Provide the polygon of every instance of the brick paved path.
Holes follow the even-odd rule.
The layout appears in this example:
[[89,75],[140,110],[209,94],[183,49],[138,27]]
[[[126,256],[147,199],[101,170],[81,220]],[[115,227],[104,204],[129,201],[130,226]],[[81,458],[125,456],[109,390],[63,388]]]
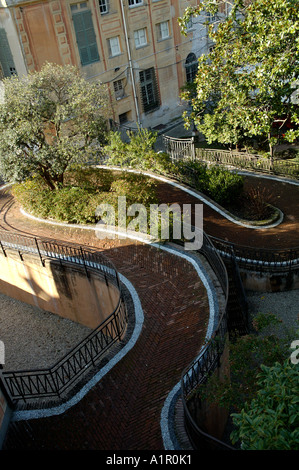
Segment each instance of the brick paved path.
[[[16,429],[20,432],[27,430],[22,437],[22,449],[41,449],[162,450],[163,446],[160,426],[161,410],[168,394],[179,381],[182,371],[199,352],[205,336],[209,313],[207,293],[195,270],[189,263],[170,254],[139,243],[128,241],[101,241],[96,239],[95,235],[81,230],[54,228],[26,220],[15,207],[1,214],[1,227],[27,234],[41,235],[67,241],[96,246],[104,250],[106,255],[113,261],[119,272],[129,279],[137,291],[141,302],[145,318],[141,334],[135,346],[87,395],[81,402],[62,415],[42,419],[16,422],[8,433],[5,446],[9,449],[15,448],[11,436]],[[2,206],[8,207],[9,201],[2,195]],[[16,448],[20,448],[19,440]]]
[[[88,394],[81,402],[61,416],[16,423],[20,427],[30,428],[23,442],[23,448],[76,449],[158,450],[163,448],[159,423],[161,410],[167,394],[179,380],[183,368],[196,356],[204,339],[209,312],[206,291],[191,266],[171,255],[131,242],[121,243],[105,243],[95,239],[94,235],[79,229],[52,227],[26,219],[21,215],[17,206],[6,196],[2,194],[0,228],[19,231],[25,234],[48,237],[98,247],[105,250],[116,266],[132,283],[138,292],[144,310],[145,320],[140,337],[134,348]],[[207,206],[204,206],[204,230],[209,234],[241,244],[266,248],[282,248],[298,246],[299,215],[298,210],[298,187],[269,180],[261,180],[263,185],[268,186],[274,194],[273,203],[285,213],[284,221],[279,227],[265,230],[253,230],[240,227],[228,221]],[[187,194],[164,184],[159,184],[160,202],[199,202]],[[253,178],[246,178],[246,185],[255,184]],[[8,447],[13,448],[8,432]]]
[[[109,250],[109,256],[116,264],[122,274],[130,279],[138,292],[142,305],[145,319],[141,334],[135,346],[88,394],[82,401],[61,416],[29,421],[31,434],[23,438],[23,446],[27,449],[76,449],[159,450],[163,449],[160,426],[161,410],[167,395],[180,379],[181,372],[199,352],[205,335],[209,311],[206,291],[189,263],[182,261],[176,274],[177,259],[173,256],[149,247],[130,245]],[[17,425],[21,430],[25,423],[18,422]],[[8,434],[9,449],[13,446]]]

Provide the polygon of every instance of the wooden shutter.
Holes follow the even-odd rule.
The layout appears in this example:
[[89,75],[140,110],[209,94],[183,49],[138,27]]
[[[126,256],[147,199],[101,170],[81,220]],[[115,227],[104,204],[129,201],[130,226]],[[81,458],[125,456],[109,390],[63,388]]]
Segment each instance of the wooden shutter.
[[7,37],[7,36],[6,32],[4,28],[0,28],[0,62],[4,77],[10,77],[16,73],[15,66],[11,51]]
[[92,19],[91,11],[87,10],[79,13],[73,14],[73,20],[76,36],[78,48],[82,65],[86,65],[99,60],[98,47],[97,49],[96,36],[94,30]]

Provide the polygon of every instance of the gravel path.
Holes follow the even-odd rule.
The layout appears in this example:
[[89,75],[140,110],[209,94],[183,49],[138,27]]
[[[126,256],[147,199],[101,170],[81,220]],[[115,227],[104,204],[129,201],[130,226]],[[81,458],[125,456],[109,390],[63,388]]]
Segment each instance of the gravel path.
[[274,327],[274,326],[265,329],[265,332],[272,332],[278,335],[284,335],[290,332],[291,336],[294,335],[294,339],[299,339],[299,289],[295,290],[282,292],[269,293],[259,292],[247,292],[247,296],[249,309],[249,313],[253,316],[256,314],[261,313],[266,314],[271,313],[281,320],[281,324]]
[[[0,294],[0,340],[5,344],[5,370],[17,370],[35,368],[48,367],[52,365],[62,357],[73,347],[88,335],[91,329],[70,320],[65,319],[41,309]],[[265,293],[247,292],[250,316],[253,316],[258,313],[273,313],[283,322],[277,327],[272,327],[272,331],[282,335],[291,330],[295,340],[298,336],[299,326],[299,290],[285,292]]]
[[54,364],[78,343],[90,333],[91,329],[70,320],[63,318],[41,309],[11,298],[0,293],[0,340],[4,343],[5,351],[5,359],[4,370],[16,370],[49,367]]

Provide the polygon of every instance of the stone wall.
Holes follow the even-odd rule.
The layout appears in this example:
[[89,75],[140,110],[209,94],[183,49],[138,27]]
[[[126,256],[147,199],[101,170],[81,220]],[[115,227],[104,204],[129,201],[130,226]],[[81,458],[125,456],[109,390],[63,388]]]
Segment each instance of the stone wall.
[[107,285],[100,273],[91,270],[88,277],[85,270],[79,266],[71,264],[62,264],[58,261],[46,259],[44,267],[37,256],[26,254],[22,255],[23,261],[17,253],[7,250],[7,256],[0,254],[0,292],[8,296],[33,305],[50,312],[92,328],[96,327],[112,313],[116,307],[119,299],[119,291],[111,282]]

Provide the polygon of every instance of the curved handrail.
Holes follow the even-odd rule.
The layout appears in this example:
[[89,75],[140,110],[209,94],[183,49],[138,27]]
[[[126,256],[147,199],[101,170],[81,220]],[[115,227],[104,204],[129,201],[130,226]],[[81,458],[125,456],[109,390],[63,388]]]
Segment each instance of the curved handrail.
[[[245,267],[249,270],[270,271],[276,272],[295,270],[299,269],[299,247],[278,249],[256,248],[231,242],[216,237],[210,234],[207,234],[213,243],[214,247],[224,259],[225,258],[229,259],[233,256],[235,256],[239,266]],[[164,174],[160,173],[166,178],[170,178],[175,180],[179,183],[185,184],[192,188],[191,182],[178,177],[177,175]],[[149,177],[154,177],[154,174],[148,174]],[[105,167],[109,170],[109,166],[103,165]]]
[[227,272],[223,261],[215,248],[208,235],[204,234],[202,247],[199,251],[206,257],[216,276],[222,287],[225,300],[218,324],[212,336],[204,346],[199,356],[190,363],[183,371],[181,375],[181,391],[186,429],[190,440],[194,448],[198,448],[194,440],[198,438],[201,440],[209,441],[209,444],[224,450],[235,450],[234,448],[206,433],[199,427],[193,418],[187,404],[188,395],[201,383],[205,382],[210,373],[214,371],[219,363],[220,357],[224,349],[225,340],[227,331],[227,311],[229,287],[229,282]]
[[52,240],[32,237],[6,231],[0,231],[0,246],[5,256],[7,248],[21,253],[25,252],[39,256],[42,263],[45,258],[56,259],[61,263],[72,263],[84,268],[87,275],[92,272],[99,274],[107,281],[112,282],[118,289],[119,294],[116,306],[110,315],[78,344],[62,358],[49,368],[12,371],[1,371],[4,388],[10,397],[10,401],[13,406],[21,399],[25,401],[32,398],[51,397],[59,398],[88,368],[95,364],[114,343],[122,337],[127,325],[127,311],[123,299],[118,273],[112,262],[101,253],[81,246],[62,243]]
[[256,248],[244,245],[241,245],[234,243],[209,235],[209,237],[219,254],[224,258],[229,259],[234,255],[240,267],[245,267],[248,269],[273,272],[287,270],[295,270],[299,269],[299,247],[279,249]]
[[295,180],[299,179],[299,162],[292,162],[287,160],[283,161],[275,157],[272,161],[270,158],[266,158],[261,155],[251,154],[219,149],[211,149],[195,148],[195,158],[208,163],[215,163],[222,166],[227,166],[234,167],[240,170],[246,170],[259,172],[281,176],[286,177],[290,177]]

